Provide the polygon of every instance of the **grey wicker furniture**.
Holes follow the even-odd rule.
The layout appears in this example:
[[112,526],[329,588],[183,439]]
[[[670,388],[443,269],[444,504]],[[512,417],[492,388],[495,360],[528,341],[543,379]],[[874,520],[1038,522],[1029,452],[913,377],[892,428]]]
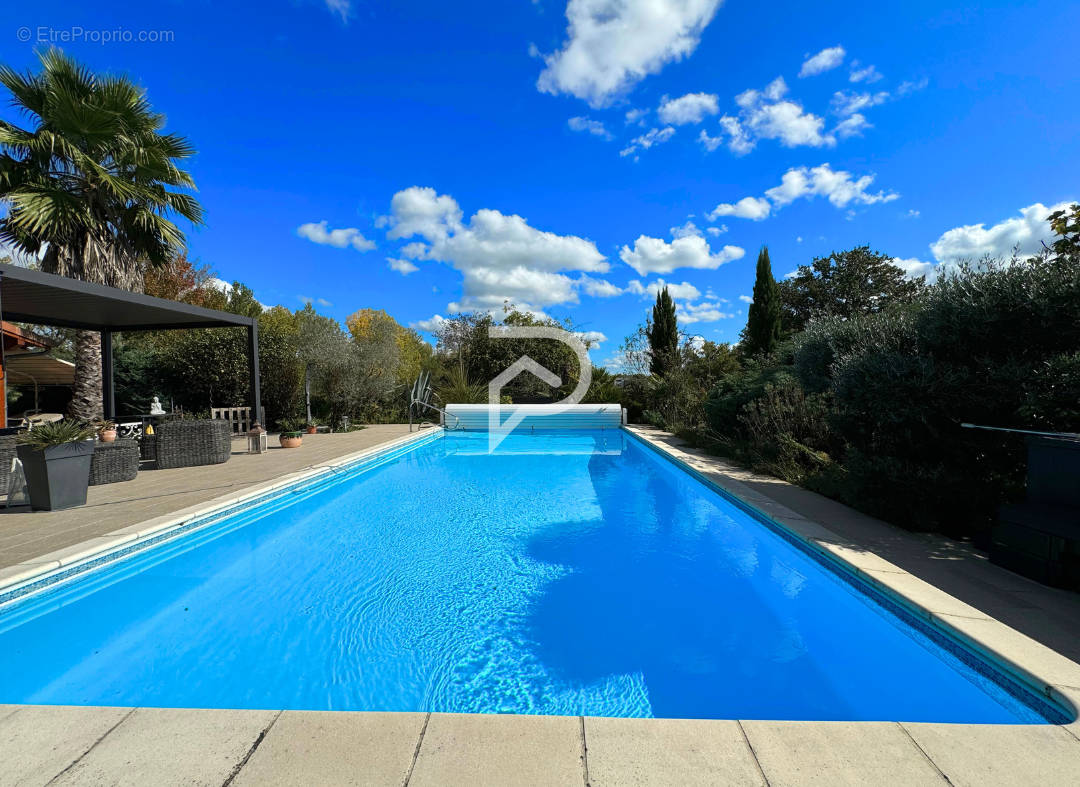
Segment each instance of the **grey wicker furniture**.
[[110,443],[98,442],[95,446],[91,462],[89,481],[89,485],[99,485],[132,480],[136,478],[140,460],[140,448],[135,440],[121,439]]
[[231,423],[223,420],[170,420],[155,427],[154,446],[157,467],[161,469],[197,466],[224,463],[230,458],[232,451]]
[[13,433],[9,435],[0,435],[0,494],[6,494],[8,490],[9,477],[11,469],[12,461],[16,453],[16,437]]

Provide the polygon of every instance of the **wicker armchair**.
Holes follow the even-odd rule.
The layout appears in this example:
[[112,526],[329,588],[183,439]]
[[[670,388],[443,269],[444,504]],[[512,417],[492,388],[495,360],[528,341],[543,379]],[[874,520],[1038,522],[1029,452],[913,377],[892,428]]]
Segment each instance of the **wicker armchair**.
[[12,461],[16,453],[16,436],[12,434],[0,436],[0,494],[6,494],[8,490],[9,477],[11,469]]
[[157,467],[161,469],[197,466],[224,463],[230,458],[232,451],[232,436],[230,422],[222,420],[172,420],[155,427],[154,444]]
[[140,460],[140,449],[136,441],[131,439],[122,439],[109,443],[99,442],[95,445],[90,468],[89,485],[98,485],[132,480],[136,478]]

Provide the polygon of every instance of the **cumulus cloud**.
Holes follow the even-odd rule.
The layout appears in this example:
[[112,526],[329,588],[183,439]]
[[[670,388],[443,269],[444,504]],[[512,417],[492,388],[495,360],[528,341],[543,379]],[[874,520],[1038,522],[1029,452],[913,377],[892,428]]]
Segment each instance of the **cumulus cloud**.
[[680,125],[700,123],[705,117],[719,114],[718,95],[700,92],[687,94],[675,99],[664,98],[657,111],[657,115],[662,123],[669,125]]
[[325,5],[330,12],[338,16],[343,23],[347,22],[351,12],[351,0],[325,0]]
[[599,346],[602,343],[608,341],[606,335],[599,331],[592,331],[578,332],[576,335],[592,349]]
[[625,149],[621,150],[619,155],[623,157],[630,155],[639,150],[644,150],[667,141],[675,134],[675,128],[668,126],[662,129],[658,128],[653,128],[646,133],[635,138],[631,142]]
[[753,303],[753,297],[749,295],[739,295],[738,297],[740,301],[748,304]]
[[1063,202],[1049,207],[1038,202],[1019,210],[1019,216],[1006,219],[988,228],[982,223],[960,226],[943,233],[930,247],[936,259],[942,262],[960,260],[977,260],[985,256],[1011,258],[1015,249],[1021,257],[1037,254],[1042,248],[1042,242],[1050,240],[1054,235],[1046,218],[1054,211],[1068,208],[1073,202]]
[[873,127],[861,113],[855,113],[841,121],[832,131],[838,138],[843,139],[861,135],[864,130]]
[[388,266],[392,269],[404,275],[407,275],[418,270],[418,266],[407,260],[387,257]]
[[832,110],[841,117],[849,116],[886,102],[891,97],[887,91],[880,91],[876,93],[864,92],[859,93],[842,91],[837,91],[833,96],[831,103]]
[[644,125],[644,119],[647,115],[649,111],[648,109],[638,108],[629,110],[625,114],[625,122],[628,124]]
[[460,301],[447,305],[450,311],[499,311],[507,300],[538,315],[540,306],[577,302],[582,281],[569,277],[566,272],[605,273],[610,266],[593,242],[577,236],[556,234],[534,228],[521,216],[504,214],[497,210],[481,209],[465,222],[459,204],[450,195],[439,195],[434,189],[414,186],[396,193],[391,201],[391,213],[380,222],[388,229],[386,237],[396,239],[421,238],[407,245],[412,258],[443,262],[461,272],[463,277],[463,295]]
[[800,78],[817,75],[838,67],[842,63],[846,53],[842,46],[837,45],[823,50],[814,55],[807,58],[803,63],[799,73]]
[[924,77],[914,81],[903,81],[896,90],[899,95],[904,95],[924,89],[928,86],[928,79]]
[[729,203],[718,204],[707,216],[711,222],[722,216],[729,216],[759,221],[769,217],[772,207],[767,199],[756,197],[746,197],[733,204]]
[[852,65],[852,69],[849,75],[850,82],[871,84],[876,82],[883,78],[874,65],[870,65],[865,67],[860,67],[858,61],[853,61]]
[[715,237],[728,232],[729,228],[726,224],[722,224],[718,226],[713,226],[706,228],[706,232],[711,235]]
[[345,248],[350,246],[356,250],[362,252],[373,250],[377,246],[374,242],[365,238],[357,228],[351,228],[329,229],[326,220],[316,223],[307,223],[300,225],[297,229],[298,235],[320,245],[327,245],[337,248]]
[[569,0],[566,10],[567,38],[560,50],[544,57],[545,65],[536,85],[543,92],[553,94],[566,93],[585,100],[594,107],[605,107],[617,96],[624,93],[648,75],[658,73],[666,64],[688,57],[697,47],[702,31],[711,21],[722,0]]
[[679,321],[684,324],[691,324],[701,322],[712,322],[735,317],[734,313],[724,312],[720,303],[706,300],[699,303],[676,303],[676,311]]
[[[720,127],[727,136],[729,149],[737,155],[743,155],[753,149],[758,139],[775,139],[784,147],[808,146],[813,147],[832,146],[836,144],[835,135],[824,133],[825,119],[804,110],[801,104],[787,98],[788,86],[781,76],[761,90],[749,89],[738,95],[735,100],[740,109],[737,116],[725,115],[720,118]],[[706,138],[699,138],[708,148],[711,143]]]
[[931,262],[923,261],[916,258],[892,258],[890,262],[895,266],[904,271],[905,277],[909,279],[924,278],[932,278],[935,265]]
[[583,275],[576,280],[581,290],[587,295],[593,297],[614,297],[623,294],[624,290],[620,288],[616,285],[606,280]]
[[875,175],[854,176],[849,171],[834,171],[827,162],[814,168],[798,167],[789,169],[782,177],[780,185],[767,190],[764,197],[746,197],[735,203],[721,203],[707,215],[711,222],[721,216],[732,216],[759,221],[769,216],[771,211],[778,209],[798,199],[825,196],[836,208],[846,208],[852,205],[868,205],[890,201],[900,198],[895,192],[879,191],[875,193],[868,191],[874,180]]
[[641,296],[645,298],[654,299],[660,291],[666,288],[672,298],[694,300],[702,296],[700,290],[689,282],[675,283],[669,283],[660,277],[652,282],[644,284],[638,280],[632,280],[628,283],[627,292]]
[[612,139],[612,135],[607,130],[602,122],[594,119],[579,116],[568,119],[568,125],[571,130],[578,132],[585,132],[602,138],[608,140]]
[[446,321],[444,317],[438,314],[434,314],[431,318],[411,323],[410,327],[424,332],[433,333]]
[[725,246],[716,253],[712,253],[704,237],[699,234],[684,234],[675,238],[669,243],[662,239],[641,235],[635,240],[633,248],[624,244],[619,254],[620,258],[640,275],[646,275],[650,273],[668,273],[679,268],[715,269],[728,262],[741,258],[745,253],[744,249],[731,245]]

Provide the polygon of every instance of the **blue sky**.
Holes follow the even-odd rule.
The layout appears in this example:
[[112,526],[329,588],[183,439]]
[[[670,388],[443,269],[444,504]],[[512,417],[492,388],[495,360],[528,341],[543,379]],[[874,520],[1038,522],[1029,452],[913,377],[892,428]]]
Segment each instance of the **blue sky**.
[[[750,0],[562,0],[413,3],[277,0],[254,3],[74,3],[44,0],[7,19],[1,58],[20,68],[34,65],[34,48],[50,38],[94,69],[126,72],[143,85],[172,130],[190,137],[200,152],[191,165],[208,220],[189,237],[192,256],[253,287],[261,301],[298,308],[306,297],[340,320],[360,307],[384,308],[401,322],[426,329],[457,308],[498,308],[505,297],[607,337],[592,354],[601,363],[646,315],[657,280],[673,283],[685,329],[713,340],[734,341],[744,322],[757,250],[767,242],[777,277],[816,256],[868,242],[916,276],[958,257],[1034,249],[1045,234],[1045,209],[1080,196],[1080,124],[1072,36],[1080,26],[1080,4],[1053,2],[953,5],[938,2],[770,4],[768,14]],[[95,31],[139,37],[141,31],[167,31],[167,42],[101,41]]]

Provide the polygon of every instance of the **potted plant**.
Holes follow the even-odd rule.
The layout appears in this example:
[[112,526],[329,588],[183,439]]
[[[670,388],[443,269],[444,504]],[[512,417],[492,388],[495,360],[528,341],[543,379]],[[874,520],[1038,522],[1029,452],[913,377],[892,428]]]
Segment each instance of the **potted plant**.
[[117,427],[115,423],[108,420],[104,420],[96,423],[97,435],[99,440],[104,443],[110,443],[115,441],[117,437]]
[[279,441],[282,448],[297,448],[301,446],[302,440],[301,423],[293,419],[285,419],[279,422]]
[[305,433],[310,435],[317,433],[317,425],[313,422],[309,422],[305,424]]
[[23,466],[32,509],[55,510],[85,505],[91,464],[95,443],[93,439],[96,431],[93,425],[73,420],[62,420],[56,422],[39,424],[32,429],[17,436],[17,454]]

